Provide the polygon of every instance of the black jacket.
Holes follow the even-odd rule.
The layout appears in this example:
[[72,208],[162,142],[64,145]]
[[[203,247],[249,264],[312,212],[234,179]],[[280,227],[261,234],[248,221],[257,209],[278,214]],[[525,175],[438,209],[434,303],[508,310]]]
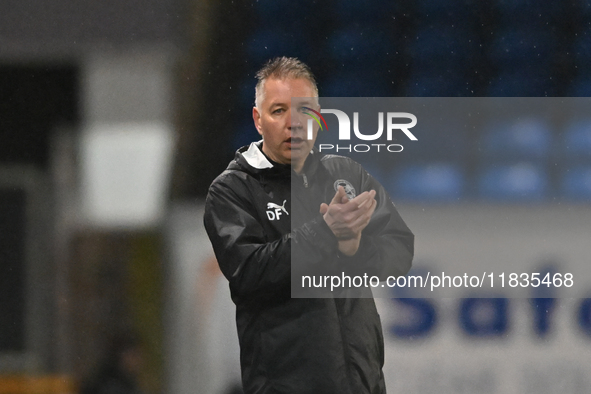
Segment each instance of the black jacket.
[[[385,393],[382,365],[384,360],[381,324],[373,298],[318,298],[293,298],[291,292],[291,257],[301,259],[303,255],[309,267],[347,267],[351,275],[363,261],[363,271],[380,277],[404,275],[411,267],[414,237],[400,217],[384,189],[357,163],[342,156],[322,156],[314,151],[307,158],[302,175],[296,175],[289,166],[270,162],[260,150],[258,142],[239,150],[227,169],[212,183],[206,201],[204,223],[222,271],[230,283],[231,294],[236,307],[238,333],[241,350],[242,377],[245,393],[332,394]],[[370,189],[376,190],[377,207],[370,223],[363,231],[359,250],[354,257],[339,256],[336,238],[319,213],[320,202],[330,203],[335,193],[335,181],[347,180],[357,194]]]

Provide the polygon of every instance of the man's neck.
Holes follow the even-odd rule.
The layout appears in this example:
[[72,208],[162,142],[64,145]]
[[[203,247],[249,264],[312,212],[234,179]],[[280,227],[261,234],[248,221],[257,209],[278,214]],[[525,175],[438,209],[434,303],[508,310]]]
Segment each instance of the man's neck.
[[304,163],[305,162],[299,162],[293,163],[292,161],[292,169],[299,175],[303,171]]

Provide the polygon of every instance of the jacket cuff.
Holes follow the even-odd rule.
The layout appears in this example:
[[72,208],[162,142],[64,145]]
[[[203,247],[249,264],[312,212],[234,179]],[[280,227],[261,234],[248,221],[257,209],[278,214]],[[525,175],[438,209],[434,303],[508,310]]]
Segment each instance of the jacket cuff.
[[[344,254],[339,251],[338,256],[342,264],[354,263],[359,266],[359,261],[365,261],[370,256],[372,251],[371,240],[366,236],[362,235],[361,238],[359,247],[357,251],[354,255],[350,256]],[[337,250],[338,248],[338,242],[337,244]]]
[[338,252],[338,240],[330,228],[323,219],[322,215],[319,215],[315,218],[306,224],[310,235],[312,244],[317,248],[324,253],[334,255],[334,253]]

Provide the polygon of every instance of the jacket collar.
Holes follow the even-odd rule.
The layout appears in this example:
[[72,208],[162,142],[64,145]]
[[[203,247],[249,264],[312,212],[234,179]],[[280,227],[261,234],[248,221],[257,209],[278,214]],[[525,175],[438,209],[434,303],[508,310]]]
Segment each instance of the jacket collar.
[[[270,175],[288,176],[291,172],[291,166],[274,162],[267,157],[262,151],[262,140],[252,143],[239,149],[236,153],[235,162],[247,172],[256,173],[263,173]],[[308,156],[304,165],[303,172],[309,175],[313,175],[316,171],[320,162],[320,153],[314,148]]]
[[266,155],[264,155],[260,148],[262,141],[252,142],[249,146],[247,150],[242,153],[242,156],[250,166],[256,169],[261,169],[272,168],[273,165]]

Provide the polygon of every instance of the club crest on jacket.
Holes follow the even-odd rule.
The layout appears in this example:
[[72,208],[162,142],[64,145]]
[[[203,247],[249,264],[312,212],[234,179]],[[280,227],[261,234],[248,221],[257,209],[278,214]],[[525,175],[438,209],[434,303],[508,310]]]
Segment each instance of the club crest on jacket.
[[356,197],[356,193],[355,189],[352,184],[348,181],[343,179],[338,179],[340,180],[335,181],[334,186],[335,191],[338,191],[338,187],[341,186],[344,188],[346,194],[349,199],[352,199]]

